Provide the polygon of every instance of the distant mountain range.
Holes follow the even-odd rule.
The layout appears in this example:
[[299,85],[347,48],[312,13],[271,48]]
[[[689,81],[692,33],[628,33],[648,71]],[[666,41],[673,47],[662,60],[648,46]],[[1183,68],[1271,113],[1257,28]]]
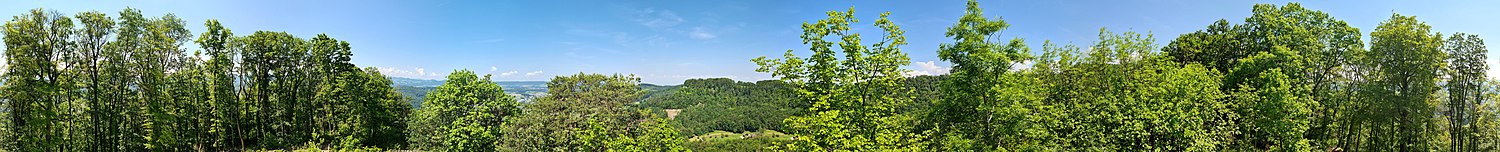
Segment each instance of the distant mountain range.
[[[418,79],[414,78],[393,77],[388,77],[393,83],[393,85],[403,86],[426,87],[435,87],[443,84],[445,80]],[[545,86],[548,81],[494,81],[503,87],[506,85],[519,86],[534,85],[538,85]]]
[[[443,84],[446,80],[439,80],[421,79],[397,77],[388,77],[392,82],[392,86],[396,88],[402,94],[413,99],[411,102],[413,107],[420,108],[420,105],[427,92]],[[516,97],[522,102],[526,102],[546,94],[546,81],[495,81],[506,93]]]

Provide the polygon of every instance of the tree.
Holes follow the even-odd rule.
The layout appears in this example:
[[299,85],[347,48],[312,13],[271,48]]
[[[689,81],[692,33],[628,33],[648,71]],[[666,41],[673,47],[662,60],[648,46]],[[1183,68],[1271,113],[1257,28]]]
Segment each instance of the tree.
[[184,21],[172,14],[168,14],[161,17],[146,20],[144,31],[141,35],[143,41],[141,47],[131,52],[130,56],[135,62],[131,67],[136,74],[140,107],[144,115],[142,126],[146,135],[144,139],[146,143],[144,148],[150,150],[171,150],[185,147],[180,137],[182,133],[189,133],[180,130],[184,127],[176,124],[188,118],[177,112],[180,108],[174,105],[184,105],[193,101],[185,101],[173,99],[178,95],[173,93],[172,79],[169,79],[170,74],[183,67],[182,60],[186,60],[179,45],[190,40],[191,34],[186,30]]
[[1366,64],[1374,69],[1363,77],[1370,79],[1360,90],[1364,105],[1357,107],[1355,115],[1363,118],[1355,120],[1353,131],[1369,132],[1346,139],[1351,150],[1372,151],[1407,151],[1440,148],[1441,142],[1439,136],[1442,127],[1435,118],[1436,93],[1439,89],[1437,82],[1440,69],[1444,68],[1443,61],[1446,55],[1440,49],[1442,42],[1440,34],[1430,32],[1430,26],[1417,21],[1415,17],[1393,14],[1390,19],[1382,22],[1371,35],[1372,46],[1366,56]]
[[205,76],[208,93],[208,101],[211,108],[210,124],[208,131],[213,141],[205,141],[214,144],[205,146],[209,150],[229,149],[231,146],[243,148],[244,130],[243,126],[250,125],[239,123],[245,118],[241,115],[244,108],[241,106],[235,81],[238,76],[235,70],[234,56],[238,53],[230,43],[234,40],[232,31],[223,27],[217,20],[209,20],[204,23],[207,29],[195,42],[205,51],[208,58],[204,64],[202,72]]
[[[1311,108],[1317,105],[1307,95],[1308,89],[1304,86],[1293,84],[1295,79],[1288,78],[1279,68],[1267,70],[1253,79],[1247,84],[1242,84],[1238,92],[1232,94],[1242,107],[1236,109],[1243,118],[1247,118],[1240,132],[1246,138],[1239,141],[1253,148],[1276,151],[1310,151],[1310,141],[1303,137],[1310,126]],[[1263,53],[1253,58],[1257,58],[1267,55]]]
[[309,142],[316,143],[323,147],[330,147],[336,149],[349,149],[365,147],[397,148],[403,145],[407,139],[404,133],[406,129],[406,114],[411,108],[404,103],[406,99],[397,93],[389,80],[376,69],[359,69],[350,62],[352,54],[349,43],[334,39],[321,33],[309,42],[310,56],[307,63],[315,67],[316,71],[309,72],[313,76],[318,76],[318,90],[314,96],[312,121],[315,131]]
[[89,91],[83,92],[88,109],[88,119],[90,128],[87,132],[91,139],[87,151],[105,151],[120,144],[109,135],[118,131],[114,127],[109,127],[114,123],[113,119],[121,117],[117,113],[111,112],[121,100],[117,98],[120,91],[109,86],[124,85],[107,83],[112,77],[105,75],[107,63],[103,62],[106,56],[112,55],[106,48],[108,41],[107,37],[114,34],[114,20],[100,12],[91,11],[78,14],[75,16],[81,24],[81,28],[76,31],[77,37],[76,43],[79,55],[68,63],[79,67],[75,74],[81,77],[82,88]]
[[69,150],[67,135],[70,128],[65,128],[69,119],[67,105],[69,99],[66,81],[62,80],[62,71],[56,61],[61,60],[65,53],[69,52],[70,42],[66,38],[72,27],[71,18],[52,12],[45,12],[40,9],[32,9],[30,13],[15,17],[3,25],[6,61],[5,86],[0,88],[8,105],[6,109],[10,114],[10,137],[4,137],[18,140],[10,150],[23,151]]
[[1465,140],[1470,142],[1474,145],[1468,145],[1464,147],[1470,147],[1469,150],[1482,151],[1491,151],[1500,150],[1500,101],[1500,93],[1496,92],[1500,87],[1496,85],[1500,83],[1493,79],[1488,79],[1480,83],[1483,94],[1480,103],[1475,108],[1473,112],[1474,119],[1471,128],[1474,131],[1469,133],[1471,139]]
[[1229,133],[1233,130],[1232,113],[1224,103],[1214,102],[1222,99],[1226,95],[1218,90],[1221,76],[1216,72],[1198,64],[1181,64],[1173,62],[1155,50],[1153,38],[1132,32],[1117,34],[1101,29],[1099,42],[1091,46],[1088,52],[1079,52],[1077,46],[1057,47],[1051,44],[1045,45],[1044,53],[1034,68],[1034,77],[1041,81],[1035,86],[1043,88],[1045,99],[1034,106],[1030,116],[1024,117],[1038,128],[1026,131],[1028,138],[1014,143],[1037,143],[1027,149],[1038,149],[1072,151],[1200,151],[1231,150],[1224,146],[1233,141]]
[[246,148],[269,147],[278,147],[285,146],[282,134],[278,134],[278,130],[289,130],[286,132],[293,132],[288,128],[290,115],[289,114],[291,105],[286,105],[282,100],[292,91],[282,87],[293,84],[287,82],[289,71],[288,65],[292,59],[291,54],[302,51],[297,50],[304,42],[300,39],[283,32],[257,31],[253,34],[242,38],[242,57],[240,63],[245,80],[241,81],[245,87],[241,96],[242,104],[245,108],[245,118],[251,119],[244,122],[247,128],[245,134],[245,144],[251,146]]
[[[850,32],[850,24],[858,22],[852,8],[847,12],[828,11],[829,18],[810,23],[803,23],[803,42],[811,46],[812,55],[806,58],[798,57],[789,50],[782,59],[769,59],[762,57],[753,59],[760,67],[756,72],[767,72],[787,83],[795,90],[799,101],[812,104],[807,113],[787,118],[784,122],[791,133],[798,139],[780,149],[795,151],[816,151],[911,150],[925,149],[926,145],[921,141],[925,138],[912,128],[915,115],[902,111],[901,107],[907,105],[911,99],[902,97],[912,91],[904,86],[903,66],[909,64],[909,60],[899,47],[906,44],[902,30],[886,17],[890,13],[882,13],[875,25],[884,31],[883,41],[867,46],[862,43],[859,34]],[[832,42],[824,39],[830,36],[838,37],[843,42]],[[836,43],[843,53],[837,53],[832,47]],[[841,59],[835,55],[844,55]]]
[[458,70],[449,75],[447,81],[428,94],[423,101],[423,107],[414,112],[408,132],[412,146],[419,149],[446,151],[491,151],[496,149],[498,138],[502,136],[500,126],[519,113],[518,104],[513,97],[506,95],[503,89],[490,80],[488,75],[482,78],[477,77],[470,70]]
[[361,127],[370,132],[368,138],[364,141],[362,146],[370,146],[394,149],[406,147],[407,138],[411,135],[405,134],[408,126],[407,123],[412,112],[409,99],[402,95],[393,87],[392,82],[388,77],[380,73],[378,69],[371,67],[364,69],[364,79],[368,80],[361,87],[365,92],[360,94],[369,99],[362,103],[366,110],[360,113],[358,113],[366,119],[366,123]]
[[639,86],[640,79],[634,76],[617,75],[581,74],[556,77],[548,83],[548,95],[526,105],[523,114],[506,125],[507,131],[502,143],[501,151],[685,151],[677,130],[663,119],[634,105],[642,93]]
[[1449,68],[1445,70],[1448,80],[1444,86],[1448,93],[1445,113],[1449,124],[1448,129],[1448,137],[1451,143],[1449,148],[1453,151],[1478,151],[1479,142],[1475,140],[1481,136],[1475,128],[1477,124],[1485,122],[1478,122],[1479,112],[1477,106],[1480,106],[1485,99],[1482,87],[1488,67],[1485,62],[1487,50],[1482,39],[1475,35],[1460,33],[1454,33],[1443,45],[1443,50],[1450,56],[1447,60]]
[[1039,92],[1030,92],[1024,78],[1012,72],[1013,65],[1030,60],[1029,50],[1022,39],[1016,38],[1004,44],[991,38],[995,37],[1009,26],[1004,20],[998,18],[993,20],[985,18],[977,2],[970,0],[965,14],[960,18],[958,23],[948,29],[945,35],[954,39],[954,43],[945,43],[940,46],[938,58],[955,63],[952,73],[941,83],[945,97],[933,104],[933,113],[928,114],[928,121],[937,124],[935,136],[941,139],[957,139],[934,142],[934,147],[949,150],[977,150],[1012,149],[1029,146],[1021,136],[1030,125],[1024,122],[1028,114],[1027,105],[1036,105],[1028,102],[1039,101]]
[[[1306,9],[1296,2],[1283,5],[1258,4],[1253,7],[1251,17],[1245,18],[1243,24],[1230,25],[1226,20],[1215,21],[1204,30],[1181,35],[1162,49],[1174,61],[1187,64],[1196,63],[1226,74],[1221,90],[1227,92],[1250,92],[1238,90],[1242,84],[1268,70],[1278,68],[1298,85],[1310,85],[1309,92],[1294,95],[1311,97],[1317,104],[1308,107],[1313,111],[1311,118],[1287,117],[1281,118],[1312,119],[1311,127],[1304,135],[1312,141],[1312,147],[1325,148],[1337,146],[1346,132],[1334,132],[1347,124],[1340,123],[1351,116],[1341,111],[1352,100],[1355,76],[1359,69],[1356,62],[1364,50],[1358,29],[1321,11]],[[1267,52],[1281,62],[1263,62],[1250,68],[1240,68],[1242,60]],[[1254,88],[1261,84],[1249,84]],[[1232,105],[1238,107],[1252,107],[1237,105]]]
[[1313,120],[1313,110],[1320,106],[1312,100],[1310,86],[1297,82],[1306,82],[1305,75],[1289,75],[1285,73],[1303,73],[1304,58],[1297,52],[1279,46],[1268,52],[1258,52],[1247,58],[1239,59],[1231,71],[1223,80],[1224,84],[1235,84],[1238,88],[1232,89],[1229,108],[1236,111],[1241,120],[1236,120],[1235,124],[1240,124],[1237,137],[1240,137],[1235,148],[1252,148],[1258,150],[1281,150],[1304,151],[1311,148],[1312,141],[1308,141],[1305,136]]

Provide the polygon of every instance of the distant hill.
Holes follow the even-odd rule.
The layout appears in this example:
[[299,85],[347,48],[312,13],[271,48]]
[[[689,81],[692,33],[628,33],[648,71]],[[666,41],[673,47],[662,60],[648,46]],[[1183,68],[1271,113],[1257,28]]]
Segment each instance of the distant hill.
[[417,79],[412,78],[392,77],[387,77],[392,81],[394,86],[401,86],[424,87],[435,87],[440,85],[445,81],[441,80]]
[[[393,81],[392,86],[396,88],[402,95],[413,98],[411,105],[415,108],[420,108],[426,93],[443,84],[446,80],[437,80],[395,77],[388,77]],[[506,93],[516,97],[521,102],[528,102],[538,97],[545,96],[547,91],[547,81],[496,81],[496,83],[502,87]],[[642,90],[647,91],[647,96],[661,91],[676,87],[674,86],[666,86],[650,84],[641,84]]]

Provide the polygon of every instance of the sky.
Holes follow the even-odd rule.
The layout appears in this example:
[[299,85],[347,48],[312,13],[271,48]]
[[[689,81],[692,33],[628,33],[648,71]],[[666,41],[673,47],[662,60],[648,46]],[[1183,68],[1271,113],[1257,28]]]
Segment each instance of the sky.
[[[284,0],[233,1],[93,1],[0,1],[0,14],[18,15],[37,7],[69,14],[98,10],[113,15],[127,7],[139,8],[147,17],[172,13],[187,21],[194,34],[204,32],[203,21],[215,18],[241,37],[256,31],[283,31],[307,39],[321,33],[350,43],[354,51],[353,63],[362,67],[376,67],[389,76],[425,79],[442,79],[453,70],[466,69],[505,81],[546,81],[556,76],[582,73],[631,74],[641,77],[644,83],[673,85],[692,78],[725,77],[743,81],[774,79],[768,74],[755,72],[756,65],[749,59],[762,56],[779,57],[788,49],[806,57],[808,46],[801,43],[801,24],[826,18],[825,12],[855,9],[858,19],[853,31],[865,34],[867,44],[873,42],[881,33],[872,25],[880,12],[891,12],[890,18],[905,31],[909,44],[901,48],[911,59],[910,74],[945,74],[950,64],[937,58],[938,44],[953,41],[942,34],[964,13],[964,0],[873,1],[833,0],[757,0],[733,1],[655,0],[651,1],[577,0],[392,1],[374,0],[294,1]],[[985,16],[1002,18],[1012,25],[1000,37],[1025,39],[1031,47],[1039,47],[1044,41],[1085,46],[1094,43],[1101,27],[1116,32],[1132,31],[1153,34],[1158,45],[1164,45],[1179,35],[1203,29],[1221,18],[1237,24],[1250,15],[1252,6],[1261,3],[1284,5],[1289,1],[1111,0],[1044,1],[982,0]],[[1462,32],[1490,38],[1500,34],[1500,1],[1316,1],[1300,2],[1306,8],[1323,11],[1356,27],[1367,37],[1377,24],[1395,13],[1415,16],[1445,35]],[[1500,65],[1494,53],[1490,53],[1490,65]],[[1491,69],[1491,78],[1500,73]]]

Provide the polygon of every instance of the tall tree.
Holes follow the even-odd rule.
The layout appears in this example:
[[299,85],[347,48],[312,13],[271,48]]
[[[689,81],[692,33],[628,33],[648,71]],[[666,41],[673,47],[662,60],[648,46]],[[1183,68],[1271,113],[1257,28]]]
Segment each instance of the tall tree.
[[100,151],[113,150],[120,142],[113,137],[118,128],[111,126],[118,123],[117,119],[121,117],[115,110],[123,99],[119,99],[122,91],[110,86],[117,86],[125,84],[111,83],[113,78],[117,80],[117,76],[108,75],[108,57],[118,55],[105,48],[109,42],[108,37],[114,34],[114,20],[103,13],[92,11],[75,15],[82,27],[76,31],[78,58],[71,60],[68,64],[79,66],[76,74],[81,78],[82,93],[88,110],[90,128],[87,134],[91,135],[88,151]]
[[271,147],[282,147],[289,143],[286,137],[304,134],[292,134],[298,132],[292,127],[294,116],[290,114],[293,110],[294,97],[290,86],[299,84],[292,83],[293,67],[299,53],[304,52],[302,47],[305,42],[300,39],[283,32],[258,31],[242,39],[243,43],[241,67],[247,80],[241,81],[246,87],[243,91],[242,100],[245,107],[248,120],[245,124],[251,124],[245,133],[247,145],[257,146],[250,148]]
[[1442,44],[1441,35],[1430,31],[1431,27],[1419,21],[1415,17],[1393,14],[1390,19],[1382,22],[1371,34],[1371,49],[1366,55],[1366,65],[1373,69],[1363,77],[1369,79],[1361,90],[1361,96],[1365,103],[1356,109],[1358,117],[1354,130],[1368,133],[1346,139],[1351,150],[1372,151],[1408,151],[1441,148],[1440,132],[1442,127],[1435,118],[1436,93],[1439,89],[1437,80],[1444,63],[1445,53],[1440,50]]
[[[903,31],[887,18],[890,13],[882,13],[874,25],[884,30],[882,41],[867,46],[861,42],[860,34],[851,32],[851,24],[859,21],[854,16],[854,11],[852,7],[846,12],[828,11],[829,18],[803,24],[803,42],[809,45],[813,54],[806,58],[796,56],[790,49],[782,59],[756,58],[752,60],[759,65],[758,72],[766,72],[788,83],[796,92],[800,101],[813,104],[805,114],[791,117],[784,121],[790,132],[797,136],[797,140],[780,149],[796,151],[862,150],[922,150],[927,146],[921,141],[925,138],[912,128],[915,115],[901,110],[911,100],[902,96],[912,91],[904,86],[904,71],[901,67],[909,64],[909,58],[898,48],[906,43]],[[825,39],[831,36],[838,38],[843,42],[833,42]],[[833,44],[837,44],[842,53],[835,52]]]
[[1449,147],[1451,151],[1478,151],[1479,142],[1474,140],[1480,136],[1475,128],[1479,116],[1474,114],[1479,112],[1477,108],[1485,98],[1482,86],[1485,82],[1486,71],[1488,68],[1485,62],[1487,50],[1482,39],[1477,36],[1463,33],[1455,33],[1449,37],[1443,46],[1443,50],[1449,55],[1447,62],[1448,68],[1446,73],[1448,82],[1443,85],[1448,93],[1445,113],[1448,118],[1448,135],[1451,143]]
[[[1029,50],[1022,39],[1016,38],[1005,44],[994,38],[1009,26],[1003,19],[989,19],[985,17],[977,2],[972,0],[967,3],[967,10],[957,23],[948,29],[945,35],[952,38],[955,42],[942,44],[938,52],[940,59],[955,63],[952,72],[942,83],[944,98],[933,104],[933,113],[928,114],[930,121],[937,124],[935,135],[944,140],[935,143],[935,147],[952,150],[992,150],[996,148],[1010,149],[1024,146],[1019,142],[1026,126],[1022,121],[1030,114],[1025,113],[1025,102],[1039,101],[1037,96],[1027,96],[1038,93],[1026,92],[1029,87],[1018,81],[1024,79],[1010,70],[1015,65],[1030,59]],[[971,139],[973,141],[952,139]]]
[[1500,83],[1493,79],[1488,79],[1481,83],[1482,100],[1476,105],[1472,117],[1474,119],[1470,129],[1471,130],[1469,138],[1465,140],[1474,145],[1466,145],[1467,149],[1461,150],[1486,151],[1493,151],[1500,150],[1500,101],[1500,93],[1497,93],[1497,89],[1500,89]]
[[1257,150],[1283,150],[1304,151],[1309,149],[1313,141],[1308,141],[1305,136],[1312,125],[1313,117],[1313,110],[1319,106],[1312,98],[1309,85],[1305,85],[1304,75],[1294,75],[1303,72],[1304,58],[1297,52],[1278,46],[1267,52],[1258,52],[1249,57],[1239,60],[1228,75],[1224,79],[1226,85],[1235,83],[1236,89],[1232,89],[1229,108],[1235,110],[1238,117],[1243,119],[1233,123],[1239,125],[1237,133],[1238,140],[1234,148],[1253,148]]
[[316,113],[313,117],[315,132],[312,142],[317,142],[326,147],[330,144],[352,144],[344,146],[355,146],[363,140],[356,129],[363,125],[364,121],[358,121],[356,117],[345,117],[357,114],[353,105],[365,102],[355,101],[365,94],[356,88],[366,83],[364,73],[358,71],[359,69],[348,63],[348,50],[346,45],[341,46],[339,41],[324,34],[320,34],[309,42],[311,55],[309,59],[316,70],[309,73],[313,76],[318,76],[318,85],[313,105]]
[[206,52],[207,60],[204,64],[202,72],[204,76],[208,92],[208,105],[212,114],[209,119],[211,124],[207,130],[213,140],[203,142],[214,143],[206,146],[208,150],[220,150],[235,147],[243,148],[243,126],[249,124],[240,124],[242,119],[240,111],[244,109],[240,105],[236,87],[236,75],[234,70],[235,64],[233,58],[237,53],[231,45],[230,41],[234,40],[232,31],[224,27],[216,20],[208,20],[203,24],[207,29],[195,42]]
[[[1356,61],[1364,51],[1358,29],[1321,11],[1306,9],[1296,2],[1283,5],[1258,4],[1253,7],[1251,17],[1245,18],[1243,24],[1230,25],[1227,20],[1220,20],[1209,25],[1207,29],[1182,35],[1161,50],[1175,61],[1182,63],[1197,63],[1226,74],[1221,91],[1252,93],[1248,91],[1236,91],[1243,85],[1254,87],[1264,86],[1260,84],[1245,84],[1267,70],[1278,69],[1296,84],[1310,84],[1310,92],[1293,94],[1297,96],[1308,96],[1318,103],[1307,108],[1313,111],[1311,117],[1281,117],[1292,119],[1312,119],[1311,126],[1305,134],[1311,141],[1312,147],[1331,147],[1337,144],[1341,134],[1332,130],[1347,124],[1338,123],[1345,117],[1340,110],[1351,100],[1354,75],[1358,67]],[[1241,60],[1262,54],[1267,53],[1284,62],[1262,62],[1256,65],[1240,65]],[[1238,66],[1253,66],[1244,69]]]
[[68,143],[68,106],[69,97],[66,80],[61,80],[64,69],[58,63],[70,49],[71,43],[67,37],[73,26],[71,19],[55,12],[47,12],[40,9],[33,9],[27,14],[17,16],[3,24],[6,62],[5,85],[1,89],[8,106],[6,110],[10,113],[11,137],[4,137],[18,140],[10,150],[23,151],[75,150]]
[[363,79],[367,80],[360,86],[362,93],[355,94],[367,99],[358,105],[363,107],[364,110],[356,113],[367,121],[360,127],[369,132],[367,137],[362,143],[362,147],[370,146],[384,148],[402,148],[406,147],[407,140],[410,135],[406,134],[410,114],[412,110],[409,99],[399,93],[397,89],[393,87],[392,82],[386,75],[380,73],[378,69],[371,67],[364,69]]
[[190,40],[191,34],[185,27],[185,22],[170,13],[158,18],[148,19],[141,37],[143,41],[142,47],[132,51],[130,56],[134,62],[131,70],[136,72],[137,86],[140,93],[138,102],[144,112],[141,128],[145,129],[146,149],[155,150],[171,150],[186,147],[180,144],[179,134],[187,132],[180,131],[181,127],[176,123],[185,119],[175,106],[197,101],[183,101],[174,99],[177,95],[172,93],[177,88],[173,88],[169,75],[182,68],[181,62],[185,57],[180,46]]

